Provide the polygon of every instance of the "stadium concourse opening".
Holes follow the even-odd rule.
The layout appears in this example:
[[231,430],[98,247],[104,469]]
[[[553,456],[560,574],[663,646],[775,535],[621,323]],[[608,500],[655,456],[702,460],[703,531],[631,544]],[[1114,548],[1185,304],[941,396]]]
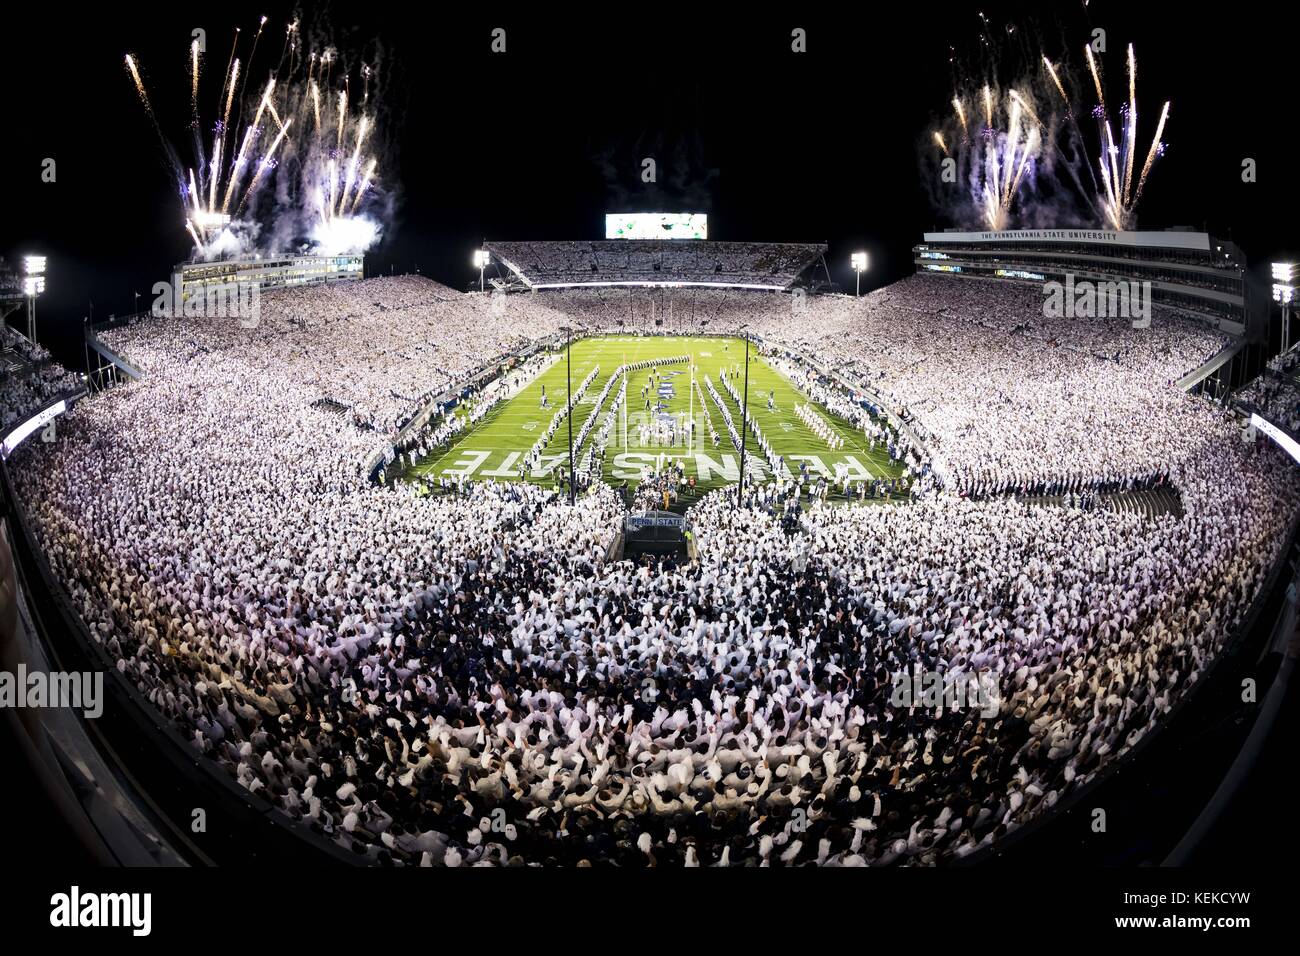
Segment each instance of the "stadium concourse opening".
[[623,531],[612,546],[611,555],[616,559],[625,558],[635,560],[645,556],[660,558],[674,557],[683,558],[691,556],[690,540],[685,518],[681,515],[665,511],[649,511],[639,514],[630,514],[625,518]]

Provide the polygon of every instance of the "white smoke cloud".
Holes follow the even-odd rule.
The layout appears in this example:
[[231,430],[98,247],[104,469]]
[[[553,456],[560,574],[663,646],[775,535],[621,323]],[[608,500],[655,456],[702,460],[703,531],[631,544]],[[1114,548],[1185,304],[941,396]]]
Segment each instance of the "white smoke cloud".
[[378,222],[363,216],[337,218],[327,223],[322,222],[317,224],[310,237],[313,244],[312,251],[327,255],[338,255],[364,252],[376,244],[382,237],[382,225]]

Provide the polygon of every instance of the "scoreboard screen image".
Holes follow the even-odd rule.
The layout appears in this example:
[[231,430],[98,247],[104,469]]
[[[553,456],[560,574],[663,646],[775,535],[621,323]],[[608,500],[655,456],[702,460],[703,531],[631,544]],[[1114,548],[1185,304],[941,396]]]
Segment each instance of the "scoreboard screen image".
[[624,213],[606,215],[606,239],[707,239],[707,214],[665,213]]

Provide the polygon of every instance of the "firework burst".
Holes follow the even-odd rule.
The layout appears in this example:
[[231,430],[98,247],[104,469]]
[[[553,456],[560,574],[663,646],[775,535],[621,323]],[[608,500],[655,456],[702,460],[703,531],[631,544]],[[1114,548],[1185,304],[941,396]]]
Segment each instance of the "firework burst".
[[1128,100],[1121,106],[1119,118],[1120,138],[1116,139],[1112,117],[1107,108],[1101,72],[1090,46],[1085,46],[1085,53],[1097,98],[1093,114],[1097,122],[1100,147],[1098,166],[1103,187],[1096,199],[1106,225],[1118,230],[1133,228],[1136,223],[1136,210],[1155,160],[1164,153],[1163,136],[1171,105],[1169,101],[1164,102],[1154,135],[1142,166],[1134,179],[1135,162],[1141,150],[1138,133],[1137,69],[1134,46],[1129,43],[1127,52]]
[[[171,164],[183,210],[185,227],[199,258],[208,259],[237,250],[279,251],[294,246],[334,253],[363,250],[380,236],[380,224],[369,216],[368,203],[378,193],[385,151],[377,119],[380,108],[373,87],[374,69],[362,66],[363,93],[359,103],[350,106],[347,70],[331,77],[339,53],[329,45],[302,57],[298,21],[288,24],[279,61],[269,78],[249,83],[266,17],[260,21],[246,60],[240,61],[240,31],[236,29],[216,104],[216,119],[206,128],[201,117],[202,52],[196,40],[188,50],[187,74],[193,151],[192,161],[183,163],[158,124],[135,57],[127,54],[125,66]],[[336,108],[322,109],[322,98],[332,97]]]
[[[957,126],[933,130],[931,138],[944,154],[957,162],[970,189],[970,196],[984,227],[997,230],[1005,229],[1021,187],[1039,156],[1042,140],[1039,120],[1027,93],[1012,90],[1004,95],[985,83],[978,91],[964,95],[960,92],[952,99],[953,115]],[[975,102],[985,123],[973,135],[965,105],[967,101]]]
[[[1126,47],[1126,92],[1114,113],[1108,104],[1102,59],[1090,45],[1084,47],[1083,70],[1074,76],[1064,63],[1050,59],[1031,46],[1023,51],[1021,80],[1003,89],[992,78],[1006,66],[994,59],[988,36],[982,33],[987,80],[966,81],[955,66],[956,95],[936,128],[929,130],[929,140],[946,161],[956,161],[964,189],[960,203],[936,192],[935,201],[959,219],[990,229],[1004,229],[1013,219],[1026,223],[1073,222],[1120,230],[1136,228],[1138,207],[1154,167],[1167,150],[1164,138],[1171,105],[1164,102],[1149,145],[1140,141],[1137,61],[1133,45]],[[1079,116],[1095,121],[1096,137],[1084,134]]]

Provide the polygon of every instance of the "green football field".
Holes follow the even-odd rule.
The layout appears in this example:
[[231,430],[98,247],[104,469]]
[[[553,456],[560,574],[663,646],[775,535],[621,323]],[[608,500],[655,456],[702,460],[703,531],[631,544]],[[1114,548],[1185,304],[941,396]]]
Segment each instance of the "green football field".
[[[572,414],[575,439],[609,378],[621,365],[654,359],[659,377],[653,381],[651,368],[632,370],[627,376],[625,401],[607,446],[603,478],[614,485],[635,484],[647,466],[653,471],[661,462],[681,461],[701,492],[738,481],[740,454],[731,442],[722,414],[704,382],[706,375],[740,430],[741,408],[723,386],[719,374],[725,368],[742,396],[746,344],[739,338],[645,337],[626,335],[583,339],[572,344],[572,385],[576,391],[594,367],[599,370]],[[400,479],[464,476],[468,479],[519,479],[522,460],[567,400],[565,355],[561,349],[556,362],[512,398],[500,403],[483,419],[444,448],[396,475]],[[816,410],[845,440],[841,449],[833,450],[797,416],[793,408],[809,399],[750,346],[748,403],[749,413],[794,474],[805,460],[811,473],[834,478],[836,465],[843,464],[854,481],[900,477],[902,473],[879,441],[874,449],[864,434],[819,405]],[[539,463],[523,478],[551,487],[559,469],[568,469],[568,425],[564,421],[548,443]],[[679,437],[674,445],[645,430],[648,425],[682,422],[690,416],[698,423],[691,448]],[[761,480],[771,476],[754,436],[746,435],[746,470]],[[583,446],[573,449],[576,464],[599,431],[599,423],[623,387],[621,382],[611,390],[601,414]],[[691,388],[691,371],[687,362],[666,362],[683,355],[693,358],[698,389]],[[721,439],[715,447],[706,424],[706,411]],[[542,406],[543,388],[549,405]]]

